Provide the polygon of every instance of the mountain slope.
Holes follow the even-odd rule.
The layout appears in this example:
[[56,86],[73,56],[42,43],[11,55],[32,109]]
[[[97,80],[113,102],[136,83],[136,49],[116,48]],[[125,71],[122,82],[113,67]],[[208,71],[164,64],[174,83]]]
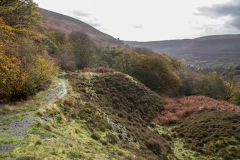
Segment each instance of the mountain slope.
[[101,32],[93,27],[81,21],[68,16],[67,16],[57,13],[43,9],[39,8],[39,12],[41,13],[42,17],[43,24],[49,28],[52,29],[67,33],[68,34],[72,32],[73,31],[81,32],[87,34],[90,38],[92,40],[97,44],[106,44],[117,45],[121,45],[121,41],[116,39],[115,38],[111,36]]
[[240,35],[219,35],[217,36],[210,36],[202,37],[194,39],[176,40],[164,41],[140,42],[132,42],[126,41],[125,43],[132,47],[142,47],[150,49],[156,52],[162,53],[166,53],[167,55],[172,56],[178,58],[185,59],[187,63],[202,64],[212,65],[229,64],[240,64]]

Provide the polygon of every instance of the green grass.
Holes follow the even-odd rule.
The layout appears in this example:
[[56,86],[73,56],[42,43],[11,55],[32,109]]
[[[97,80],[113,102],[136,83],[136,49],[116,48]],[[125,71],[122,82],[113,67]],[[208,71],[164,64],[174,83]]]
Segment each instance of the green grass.
[[8,138],[1,136],[0,137],[0,146],[6,144],[11,144],[18,143],[23,141],[23,137],[13,138]]
[[43,91],[41,91],[28,100],[19,102],[15,102],[15,104],[1,104],[0,107],[0,115],[12,114],[25,112],[36,111],[41,105],[45,103],[44,99],[43,99],[45,95],[51,91],[52,89],[57,87],[58,83],[58,79],[54,79],[51,84],[49,88]]
[[14,120],[18,120],[22,118],[24,115],[19,116],[21,115],[15,115],[4,119],[0,121],[0,126],[6,125],[10,123]]
[[[109,158],[119,160],[125,160],[127,156],[131,156],[132,154],[118,145],[113,145],[108,143],[107,145],[103,145],[100,141],[94,140],[91,136],[92,133],[88,129],[86,122],[81,120],[76,121],[67,122],[63,125],[56,124],[55,130],[56,134],[55,138],[47,140],[41,139],[37,134],[42,133],[46,136],[49,136],[49,133],[42,130],[42,128],[32,128],[29,132],[29,136],[24,139],[25,142],[29,142],[25,145],[17,148],[9,154],[7,159],[11,159],[30,156],[31,157],[43,159],[47,158],[48,159],[105,159]],[[101,137],[105,141],[104,133],[100,133]],[[124,154],[120,156],[118,154],[120,152]]]
[[52,138],[50,137],[55,138],[56,138],[56,135],[47,131],[43,130],[44,129],[33,127],[35,128],[31,128],[28,132],[30,134],[39,135],[45,137],[47,137]]

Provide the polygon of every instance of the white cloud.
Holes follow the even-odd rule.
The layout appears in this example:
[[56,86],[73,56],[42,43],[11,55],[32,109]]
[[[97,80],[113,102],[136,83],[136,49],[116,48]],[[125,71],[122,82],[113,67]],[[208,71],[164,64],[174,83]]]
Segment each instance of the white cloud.
[[[205,7],[210,7],[219,4],[223,4],[231,0],[213,0],[100,0],[70,0],[66,1],[60,0],[35,0],[35,2],[39,3],[40,7],[81,19],[83,21],[88,22],[98,29],[117,38],[128,40],[146,41],[153,40],[175,39],[182,38],[193,38],[200,36],[214,34],[222,34],[234,32],[230,27],[229,30],[226,26],[229,21],[229,17],[214,18],[202,16],[198,14],[198,8]],[[80,13],[85,13],[80,16],[74,15],[73,11]]]

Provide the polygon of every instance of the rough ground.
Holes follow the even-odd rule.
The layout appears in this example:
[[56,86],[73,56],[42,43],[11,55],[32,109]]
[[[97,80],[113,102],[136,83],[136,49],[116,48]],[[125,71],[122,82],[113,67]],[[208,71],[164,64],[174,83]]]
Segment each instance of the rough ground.
[[177,137],[185,139],[186,144],[185,147],[204,154],[219,157],[221,157],[225,160],[231,160],[240,159],[240,112],[223,111],[219,111],[213,110],[211,111],[203,111],[193,114],[179,122],[177,127],[174,129]]
[[[22,143],[21,140],[22,139],[27,135],[28,131],[32,126],[33,123],[36,122],[37,118],[35,114],[38,111],[29,111],[27,112],[19,113],[17,114],[0,116],[0,138],[1,136],[0,143],[0,154],[5,152],[14,148]],[[66,95],[67,91],[65,82],[63,79],[59,79],[58,86],[54,88],[48,93],[43,97],[44,104],[39,107],[39,109],[45,108],[46,107],[54,103],[59,99],[63,98]],[[36,106],[31,106],[34,107]]]

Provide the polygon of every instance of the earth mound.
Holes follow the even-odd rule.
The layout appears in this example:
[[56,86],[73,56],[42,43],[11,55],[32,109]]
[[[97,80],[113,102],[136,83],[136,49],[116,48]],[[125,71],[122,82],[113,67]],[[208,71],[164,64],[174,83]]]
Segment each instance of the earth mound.
[[[106,119],[110,125],[112,130],[116,132],[121,144],[128,146],[131,143],[137,144],[133,147],[129,147],[129,149],[134,151],[139,157],[144,157],[144,159],[168,159],[169,155],[173,155],[171,138],[160,134],[153,129],[155,124],[158,120],[157,117],[160,116],[163,110],[164,102],[160,96],[146,87],[141,83],[136,81],[131,77],[121,73],[105,73],[101,74],[91,73],[74,72],[67,75],[67,77],[70,81],[74,92],[79,93],[80,97],[78,101],[82,100],[87,101],[92,105],[96,106],[94,110],[99,109],[106,115]],[[81,114],[82,117],[88,115],[88,113],[84,114]],[[90,120],[95,123],[100,120]],[[87,116],[87,121],[92,117]],[[94,130],[97,128],[93,127],[91,128]],[[86,108],[82,109],[86,111]],[[87,112],[93,112],[92,110]]]

